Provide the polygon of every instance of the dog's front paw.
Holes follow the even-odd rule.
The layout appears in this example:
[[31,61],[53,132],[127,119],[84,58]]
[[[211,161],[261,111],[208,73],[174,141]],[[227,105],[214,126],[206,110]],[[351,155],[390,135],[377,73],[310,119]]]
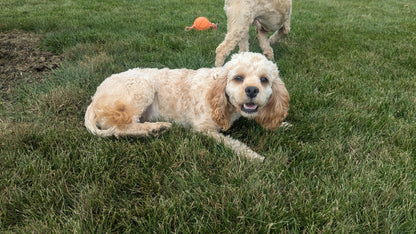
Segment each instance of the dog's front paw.
[[287,122],[282,122],[280,126],[282,128],[286,130],[287,129],[291,128],[293,125],[291,123]]
[[246,157],[250,160],[254,161],[258,161],[263,162],[265,158],[262,156],[258,154],[253,151],[252,152],[246,155]]

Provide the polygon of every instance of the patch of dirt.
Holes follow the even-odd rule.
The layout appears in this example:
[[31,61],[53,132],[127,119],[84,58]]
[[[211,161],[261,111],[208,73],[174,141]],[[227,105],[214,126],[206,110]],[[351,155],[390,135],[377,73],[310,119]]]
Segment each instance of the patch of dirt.
[[42,39],[40,35],[13,30],[9,32],[0,32],[0,91],[2,98],[6,99],[11,90],[19,84],[24,83],[30,83],[36,81],[42,81],[47,73],[54,69],[58,68],[62,58],[47,51],[42,51],[39,47],[40,42]]

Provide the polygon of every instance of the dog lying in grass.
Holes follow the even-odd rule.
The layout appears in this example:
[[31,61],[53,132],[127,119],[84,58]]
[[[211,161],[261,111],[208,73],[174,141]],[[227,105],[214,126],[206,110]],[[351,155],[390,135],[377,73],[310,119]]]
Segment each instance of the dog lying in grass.
[[[216,59],[215,66],[222,66],[228,54],[236,47],[237,43],[239,47],[239,52],[245,52],[249,50],[249,29],[250,25],[254,25],[256,28],[258,40],[263,53],[272,61],[274,58],[273,50],[270,45],[275,43],[288,34],[290,30],[290,17],[292,9],[292,0],[242,0],[238,1],[234,0],[225,0],[225,10],[227,18],[227,33],[223,42],[216,48]],[[269,32],[273,32],[269,39],[268,37]]]
[[[85,125],[90,132],[103,137],[112,136],[143,136],[156,135],[170,128],[171,124],[169,121],[188,126],[213,138],[219,143],[223,143],[239,155],[263,161],[264,157],[253,151],[243,143],[228,136],[223,135],[220,131],[224,131],[230,128],[233,122],[242,116],[250,119],[254,119],[266,129],[277,129],[287,115],[289,104],[289,94],[279,75],[277,66],[261,54],[247,52],[233,55],[231,60],[222,67],[216,68],[202,68],[197,70],[181,69],[162,69],[138,68],[110,76],[98,88],[85,114]],[[162,119],[167,121],[156,121]]]

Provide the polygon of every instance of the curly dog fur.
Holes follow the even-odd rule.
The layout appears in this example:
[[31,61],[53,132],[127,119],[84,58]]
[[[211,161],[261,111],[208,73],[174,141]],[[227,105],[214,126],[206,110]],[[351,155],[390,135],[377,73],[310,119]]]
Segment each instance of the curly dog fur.
[[[273,50],[270,45],[275,43],[288,34],[290,30],[290,17],[292,9],[292,0],[287,0],[225,0],[225,5],[224,9],[227,17],[227,33],[223,42],[216,48],[216,60],[215,64],[217,67],[223,65],[225,59],[234,48],[239,44],[239,52],[245,52],[249,50],[249,29],[250,25],[254,25],[256,28],[258,40],[261,48],[263,52],[270,60],[274,60]],[[273,32],[269,39],[268,37],[268,33]]]
[[202,68],[197,70],[181,69],[144,69],[138,68],[110,76],[98,88],[85,114],[85,125],[91,133],[101,136],[142,136],[155,135],[170,128],[170,121],[184,125],[206,134],[223,143],[239,155],[254,159],[264,159],[243,143],[221,133],[230,128],[233,122],[241,116],[255,120],[267,129],[277,129],[287,115],[289,104],[289,95],[284,84],[279,77],[277,66],[262,55],[254,53],[247,52],[233,55],[231,60],[222,67],[216,68]]

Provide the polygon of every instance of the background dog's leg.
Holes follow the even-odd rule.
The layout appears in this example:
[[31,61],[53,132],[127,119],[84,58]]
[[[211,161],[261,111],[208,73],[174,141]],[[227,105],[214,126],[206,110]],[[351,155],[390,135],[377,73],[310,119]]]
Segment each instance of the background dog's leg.
[[280,41],[280,39],[284,38],[290,31],[290,19],[288,19],[278,31],[277,31],[271,36],[269,40],[270,44],[272,44],[276,43]]
[[205,133],[207,134],[207,135],[215,139],[217,142],[222,143],[226,146],[231,148],[234,152],[241,156],[245,157],[251,160],[258,160],[262,162],[264,161],[264,157],[258,154],[249,148],[248,146],[241,142],[230,137],[217,132],[210,131]]
[[249,33],[247,33],[246,35],[245,33],[245,37],[244,35],[241,40],[238,45],[239,45],[239,53],[244,52],[250,51],[249,50]]
[[248,52],[248,47],[249,27],[251,22],[243,15],[240,11],[238,15],[233,15],[227,13],[227,33],[224,40],[216,49],[216,58],[215,65],[218,67],[223,65],[226,58],[232,50],[236,47],[237,43],[238,43],[247,37],[247,41],[240,45],[240,49],[247,49]]
[[260,29],[257,29],[257,33],[259,42],[259,44],[262,50],[264,55],[267,56],[268,59],[273,60],[274,60],[273,50],[271,46],[270,45],[268,38],[268,32],[264,31]]
[[226,34],[226,36],[224,40],[216,49],[216,57],[215,66],[220,67],[218,66],[222,66],[224,63],[225,59],[241,40],[244,34],[248,34],[249,28],[248,26],[247,28],[243,28],[239,30],[232,31]]

